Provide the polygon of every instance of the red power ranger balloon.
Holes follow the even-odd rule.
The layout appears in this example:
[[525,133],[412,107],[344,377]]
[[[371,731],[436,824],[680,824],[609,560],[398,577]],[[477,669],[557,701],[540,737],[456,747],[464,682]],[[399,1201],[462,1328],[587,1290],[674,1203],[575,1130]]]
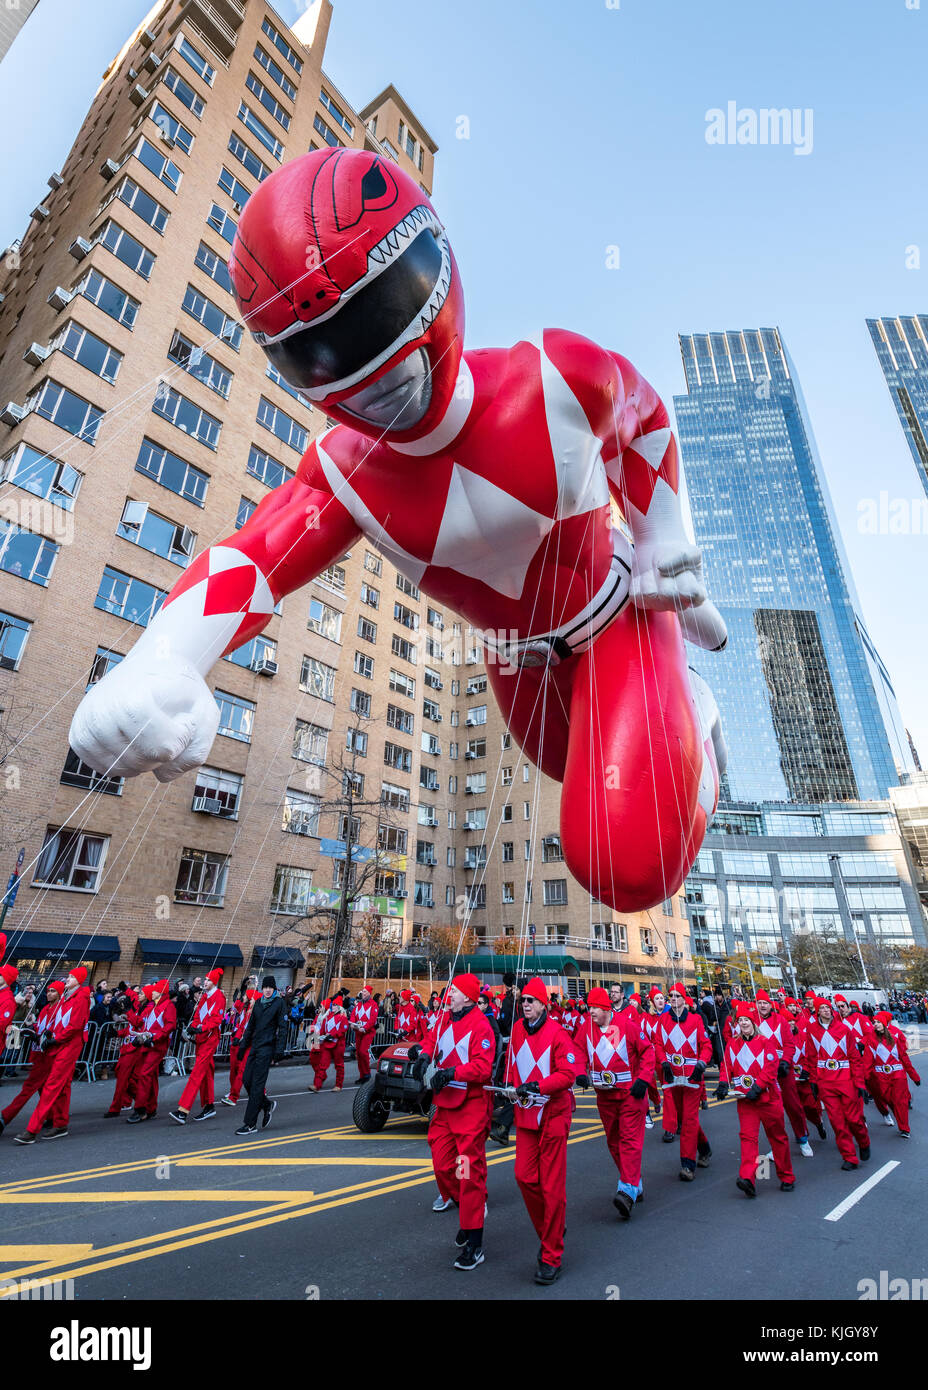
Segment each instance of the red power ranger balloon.
[[[310,582],[363,536],[436,602],[463,616],[482,636],[490,684],[509,729],[532,763],[562,784],[560,840],[569,869],[595,897],[621,911],[644,909],[676,891],[694,859],[715,806],[725,754],[716,705],[703,679],[687,665],[683,637],[710,651],[725,645],[725,628],[701,581],[701,557],[684,532],[679,502],[677,450],[664,405],[628,360],[574,333],[550,329],[511,348],[463,352],[464,310],[459,274],[443,226],[417,183],[375,153],[327,149],[293,160],[262,183],[241,216],[229,263],[235,293],[250,331],[284,379],[338,423],[313,439],[292,479],[274,490],[240,531],[198,555],[130,654],[84,697],[71,726],[71,747],[96,770],[127,776],[149,769],[166,782],[205,761],[218,724],[218,709],[204,678],[216,660],[264,630],[279,599]],[[486,814],[495,834],[496,811],[491,793]]]

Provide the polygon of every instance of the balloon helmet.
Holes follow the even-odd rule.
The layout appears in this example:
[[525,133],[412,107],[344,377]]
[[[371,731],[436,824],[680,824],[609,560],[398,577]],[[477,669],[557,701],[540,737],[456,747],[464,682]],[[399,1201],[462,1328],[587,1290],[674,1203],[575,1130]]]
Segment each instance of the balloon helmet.
[[422,188],[389,160],[367,151],[327,149],[308,153],[284,165],[263,182],[244,207],[228,262],[236,300],[252,335],[284,380],[333,418],[377,439],[386,433],[398,443],[420,439],[436,428],[454,397],[463,350],[464,306],[459,273],[442,225]]

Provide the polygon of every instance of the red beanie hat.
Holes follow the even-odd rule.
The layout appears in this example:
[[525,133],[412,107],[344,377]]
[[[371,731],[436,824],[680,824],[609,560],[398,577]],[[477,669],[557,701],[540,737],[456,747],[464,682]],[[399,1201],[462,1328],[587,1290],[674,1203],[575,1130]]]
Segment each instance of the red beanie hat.
[[834,1003],[842,1003],[847,1004],[846,998],[841,994],[834,994],[833,999]]
[[523,998],[527,997],[532,998],[541,1003],[543,1007],[548,1007],[548,1000],[546,986],[543,980],[537,977],[529,980],[523,987],[521,993]]
[[648,995],[649,1001],[653,1001],[656,996],[663,994],[663,991],[657,986],[653,986],[650,990]]
[[257,989],[248,989],[246,992],[246,997],[252,1001],[256,1001],[262,997],[262,991]]
[[642,1002],[639,993],[632,993],[629,997],[629,1002],[636,1002],[640,1004]]
[[219,968],[215,968],[207,974],[207,979],[218,985],[219,981],[222,977],[224,973],[223,969]]
[[612,1009],[612,1001],[607,991],[599,987],[591,989],[588,993],[586,1001],[589,1007],[595,1008]]
[[146,1000],[151,1002],[152,994],[155,987],[151,984],[147,984],[142,986],[142,992]]
[[154,993],[162,994],[167,991],[169,983],[167,979],[163,979],[153,983],[152,988]]
[[476,1003],[479,997],[481,988],[479,978],[471,973],[462,973],[453,977],[452,985],[467,997],[471,1002]]
[[0,967],[0,975],[7,985],[12,985],[18,979],[18,969],[11,965],[4,965]]
[[764,989],[756,990],[755,997],[755,1002],[763,1000],[769,1003],[772,1003],[768,992]]
[[373,985],[366,983],[361,986],[360,992],[365,991],[372,995],[373,993]]
[[676,993],[682,996],[684,1000],[688,1000],[686,988],[682,983],[675,983],[671,988],[669,992],[672,993]]
[[47,986],[48,990],[53,990],[60,996],[64,993],[65,985],[63,981],[59,980],[51,981]]
[[888,1026],[892,1021],[892,1016],[890,1012],[886,1011],[880,1011],[875,1014],[875,1019],[881,1022],[884,1026]]
[[70,975],[74,978],[79,986],[85,985],[88,973],[85,967],[81,966],[77,966],[70,971]]
[[401,1001],[406,1002],[410,1000],[412,992],[409,988],[404,988],[400,993],[400,997]]
[[735,1014],[738,1019],[744,1017],[749,1018],[753,1023],[753,1012],[750,1004],[747,1002],[737,1001],[735,1008]]

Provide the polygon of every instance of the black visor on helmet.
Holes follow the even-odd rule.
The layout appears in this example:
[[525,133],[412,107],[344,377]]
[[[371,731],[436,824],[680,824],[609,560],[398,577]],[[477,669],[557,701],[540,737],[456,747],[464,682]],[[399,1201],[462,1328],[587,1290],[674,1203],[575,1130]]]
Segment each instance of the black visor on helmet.
[[442,267],[442,248],[431,231],[422,231],[396,260],[343,305],[332,317],[263,348],[282,376],[296,389],[321,388],[354,375],[375,360],[399,338],[429,301]]

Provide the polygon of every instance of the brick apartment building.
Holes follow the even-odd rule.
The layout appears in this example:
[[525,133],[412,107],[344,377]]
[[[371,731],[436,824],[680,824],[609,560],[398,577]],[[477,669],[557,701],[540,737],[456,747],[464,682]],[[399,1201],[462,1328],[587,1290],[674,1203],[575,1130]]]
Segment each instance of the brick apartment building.
[[379,916],[402,970],[431,926],[458,923],[463,906],[487,954],[499,937],[532,938],[535,965],[563,979],[644,983],[693,974],[682,896],[647,914],[622,917],[590,899],[564,868],[557,836],[559,791],[519,755],[488,696],[480,648],[454,613],[438,610],[371,545],[362,542],[310,586],[284,599],[264,635],[215,665],[210,676],[222,717],[207,768],[174,781],[101,779],[69,752],[67,727],[85,689],[126,653],[193,555],[241,526],[267,491],[292,475],[309,440],[327,420],[281,381],[236,318],[225,262],[243,203],[280,163],[326,144],[373,151],[395,161],[431,194],[437,144],[392,85],[356,111],[322,68],[333,5],[317,0],[291,29],[264,0],[163,0],[110,64],[62,170],[51,174],[24,236],[3,258],[0,306],[0,747],[5,758],[0,807],[0,846],[11,862],[25,845],[23,884],[6,925],[20,969],[42,975],[61,961],[92,961],[96,977],[191,976],[219,961],[232,988],[251,970],[271,963],[282,981],[316,974],[305,908],[339,896],[347,826],[326,805],[318,768],[353,757],[364,800],[383,798],[387,823],[366,837],[379,859],[362,906]]

